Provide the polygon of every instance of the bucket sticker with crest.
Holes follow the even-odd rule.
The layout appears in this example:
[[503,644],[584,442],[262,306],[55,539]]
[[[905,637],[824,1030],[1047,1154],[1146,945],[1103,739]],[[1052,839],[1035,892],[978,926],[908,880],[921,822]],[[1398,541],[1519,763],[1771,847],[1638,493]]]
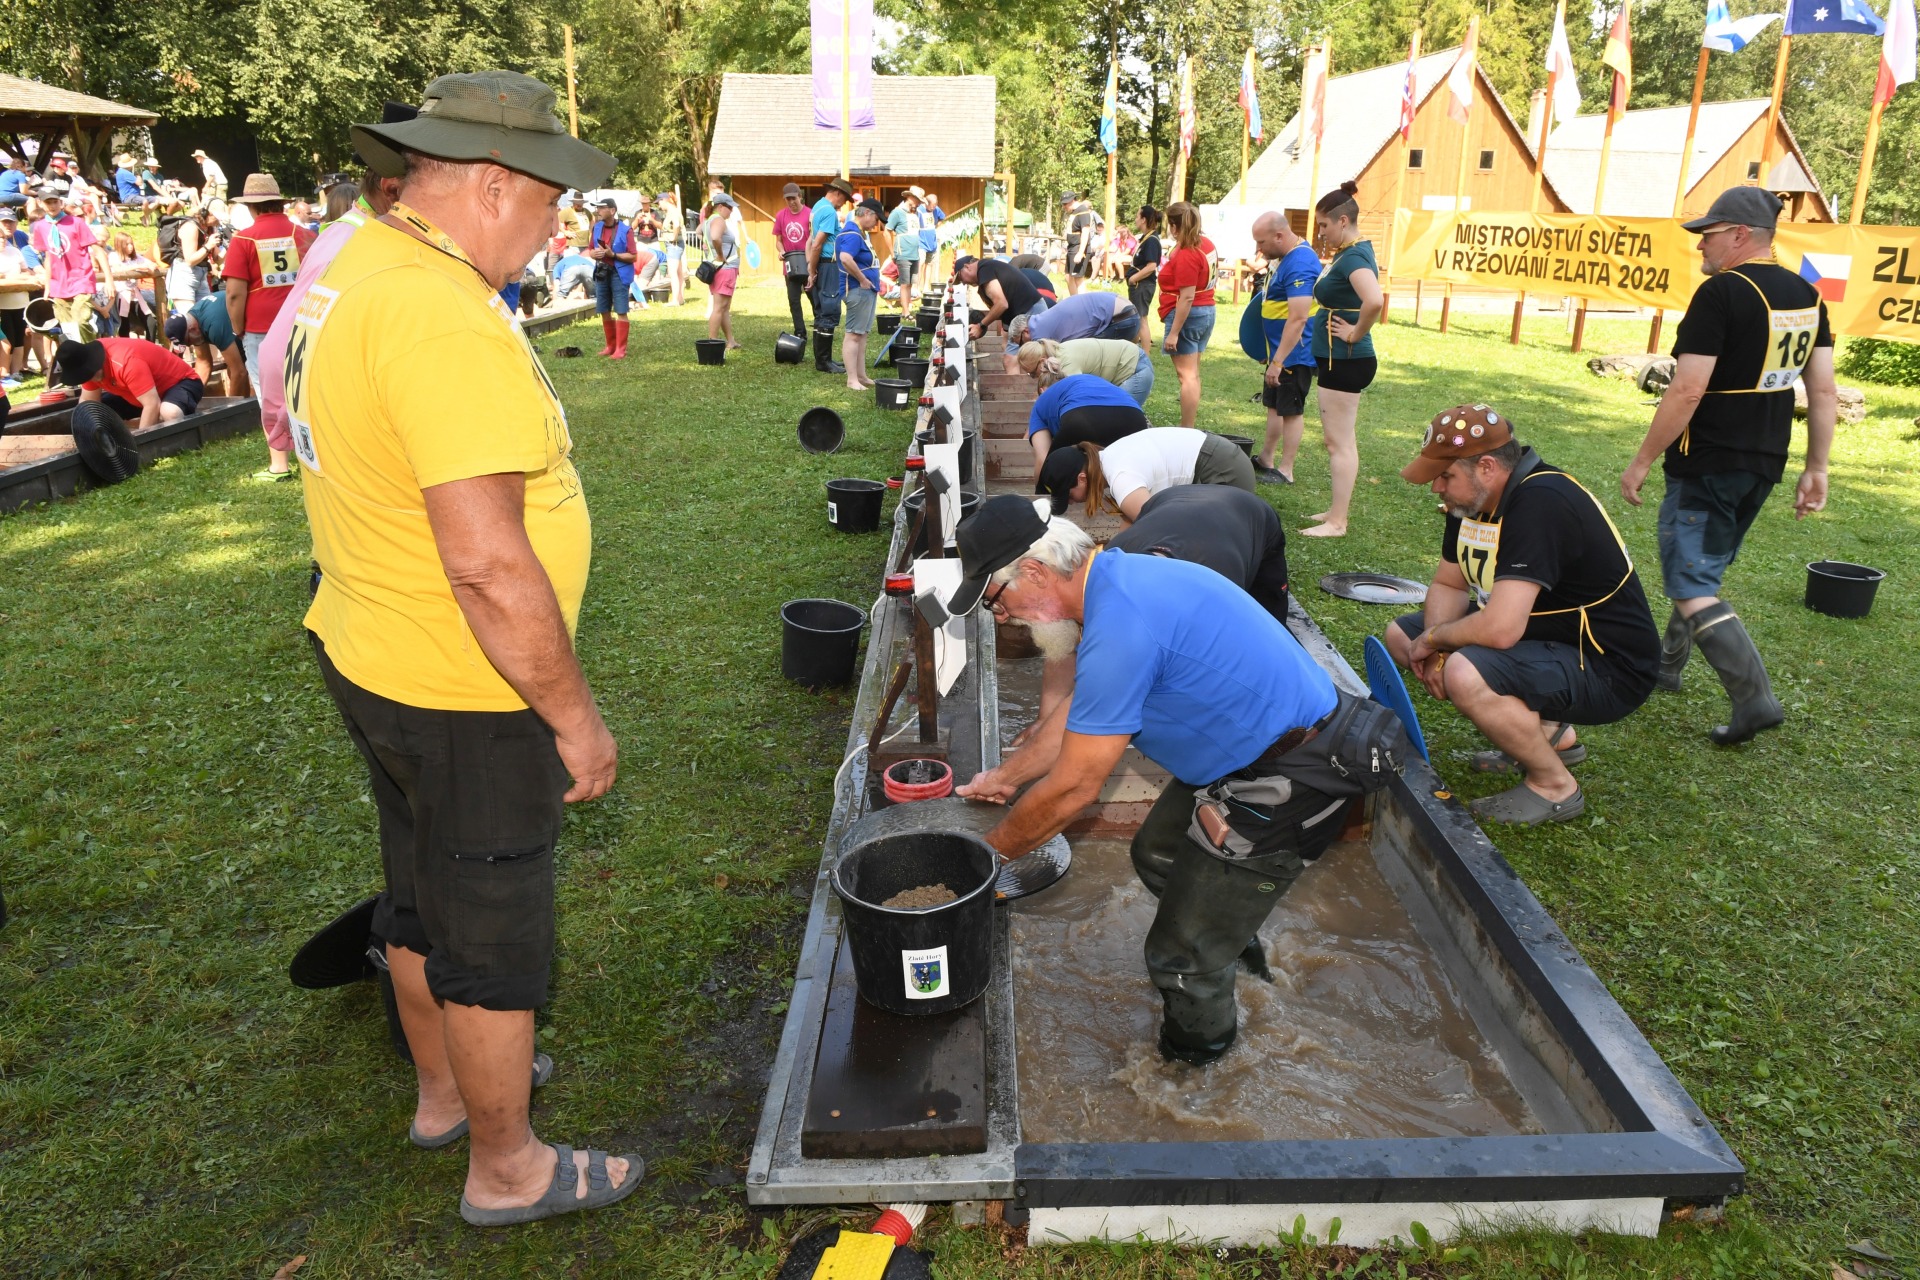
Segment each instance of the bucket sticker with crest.
[[910,999],[933,999],[947,996],[950,992],[950,975],[947,962],[947,946],[924,950],[903,950],[901,954],[905,980],[905,996]]

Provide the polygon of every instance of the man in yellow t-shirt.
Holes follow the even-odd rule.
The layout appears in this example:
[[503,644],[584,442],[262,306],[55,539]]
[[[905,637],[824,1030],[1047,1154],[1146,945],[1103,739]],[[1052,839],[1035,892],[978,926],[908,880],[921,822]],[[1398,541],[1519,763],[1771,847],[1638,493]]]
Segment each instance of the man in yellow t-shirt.
[[562,406],[498,292],[550,235],[561,192],[605,183],[613,158],[565,134],[545,84],[498,70],[436,79],[415,120],[353,127],[353,143],[377,173],[406,180],[400,204],[359,230],[301,299],[284,360],[286,407],[322,577],[306,620],[326,684],[367,767],[378,811],[385,885],[374,912],[419,1082],[411,1141],[432,1149],[472,1136],[461,1214],[476,1225],[506,1225],[615,1202],[638,1186],[641,1160],[539,1142],[528,1125],[529,1091],[553,1066],[534,1050],[534,1009],[545,1003],[554,942],[554,851],[565,804],[604,795],[616,776],[616,749],[575,657],[572,638],[588,573],[591,530]]

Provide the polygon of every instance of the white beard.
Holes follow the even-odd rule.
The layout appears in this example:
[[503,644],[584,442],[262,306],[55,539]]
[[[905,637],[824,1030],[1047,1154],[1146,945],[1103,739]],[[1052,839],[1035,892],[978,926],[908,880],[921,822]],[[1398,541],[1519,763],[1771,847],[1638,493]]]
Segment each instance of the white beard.
[[1070,620],[1057,620],[1049,622],[1026,622],[1034,642],[1046,660],[1053,661],[1074,655],[1081,635],[1081,624]]

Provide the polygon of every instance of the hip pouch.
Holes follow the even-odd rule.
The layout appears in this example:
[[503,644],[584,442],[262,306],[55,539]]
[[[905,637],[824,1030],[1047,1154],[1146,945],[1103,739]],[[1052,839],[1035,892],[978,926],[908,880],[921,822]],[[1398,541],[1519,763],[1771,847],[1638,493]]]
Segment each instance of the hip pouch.
[[1316,859],[1339,833],[1338,817],[1353,799],[1377,791],[1402,770],[1410,744],[1398,717],[1382,704],[1341,692],[1331,720],[1312,740],[1274,760],[1263,759],[1196,790],[1188,836],[1213,856],[1235,863],[1290,853],[1304,860]]

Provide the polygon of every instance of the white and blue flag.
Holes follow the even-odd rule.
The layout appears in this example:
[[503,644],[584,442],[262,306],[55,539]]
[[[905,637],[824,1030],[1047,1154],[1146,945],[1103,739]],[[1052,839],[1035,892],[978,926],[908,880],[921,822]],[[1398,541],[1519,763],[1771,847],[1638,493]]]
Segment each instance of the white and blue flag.
[[1710,50],[1736,54],[1753,41],[1768,26],[1783,16],[1778,13],[1754,15],[1737,20],[1731,19],[1727,0],[1709,0],[1702,46]]
[[1881,35],[1885,27],[1883,20],[1862,0],[1788,0],[1784,31],[1787,36],[1842,33]]

